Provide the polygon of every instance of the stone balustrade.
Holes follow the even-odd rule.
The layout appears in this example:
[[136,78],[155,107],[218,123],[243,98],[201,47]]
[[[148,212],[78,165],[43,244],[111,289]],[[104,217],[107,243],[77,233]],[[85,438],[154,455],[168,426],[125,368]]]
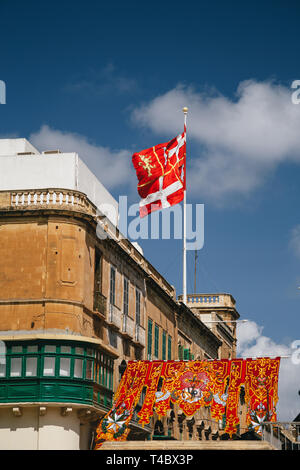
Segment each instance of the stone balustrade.
[[134,338],[135,333],[134,328],[134,320],[130,317],[127,315],[123,314],[123,321],[122,328],[122,332],[125,333],[132,338]]
[[[187,306],[190,308],[203,308],[212,306],[217,307],[230,307],[235,308],[236,303],[234,299],[230,294],[217,293],[215,294],[187,294]],[[181,294],[178,299],[182,301],[183,297]]]
[[108,319],[109,323],[110,323],[115,326],[119,329],[121,330],[122,326],[122,315],[120,310],[114,305],[110,304],[109,311],[109,317]]
[[95,291],[94,296],[94,310],[99,312],[100,313],[105,317],[106,317],[107,309],[107,298],[99,291]]
[[[78,191],[59,189],[43,189],[39,190],[21,190],[8,192],[11,198],[6,198],[6,203],[10,201],[10,207],[18,209],[23,208],[35,208],[39,209],[44,208],[66,208],[73,210],[79,210],[96,215],[96,208],[88,199],[86,195]],[[1,202],[0,206],[2,206]]]

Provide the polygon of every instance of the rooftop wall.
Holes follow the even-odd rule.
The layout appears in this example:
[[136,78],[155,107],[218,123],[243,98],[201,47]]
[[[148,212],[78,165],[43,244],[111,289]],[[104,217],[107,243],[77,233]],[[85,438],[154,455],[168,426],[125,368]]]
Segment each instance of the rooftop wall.
[[[75,190],[82,192],[87,195],[90,201],[100,209],[102,204],[109,205],[114,209],[106,215],[114,225],[118,226],[118,203],[109,192],[79,157],[77,153],[57,153],[41,154],[25,139],[0,139],[0,191],[12,190],[45,189],[57,188]],[[35,154],[24,155],[27,151]]]

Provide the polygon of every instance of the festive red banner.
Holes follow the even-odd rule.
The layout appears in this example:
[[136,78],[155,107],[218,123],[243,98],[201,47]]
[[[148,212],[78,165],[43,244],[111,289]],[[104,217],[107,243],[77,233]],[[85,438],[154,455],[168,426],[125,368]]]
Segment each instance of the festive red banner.
[[225,415],[226,419],[225,432],[231,437],[237,430],[239,423],[239,417],[238,412],[241,388],[243,386],[245,390],[245,400],[247,408],[247,425],[260,434],[263,421],[276,421],[276,406],[278,399],[278,379],[280,358],[259,358],[257,359],[244,359],[201,361],[130,361],[120,383],[119,387],[114,397],[114,403],[112,408],[99,423],[95,441],[95,450],[100,448],[104,440],[125,441],[130,431],[129,425],[142,392],[144,397],[142,406],[138,414],[139,423],[143,425],[149,423],[154,411],[160,416],[165,416],[173,403],[177,404],[186,416],[192,416],[202,407],[210,406],[212,418],[219,422]]
[[247,417],[247,424],[259,434],[262,430],[262,422],[267,421],[273,422],[276,421],[276,404],[278,400],[278,383],[280,359],[271,360],[264,358],[260,358],[256,360],[247,359],[246,363],[245,382],[245,399],[248,404]]

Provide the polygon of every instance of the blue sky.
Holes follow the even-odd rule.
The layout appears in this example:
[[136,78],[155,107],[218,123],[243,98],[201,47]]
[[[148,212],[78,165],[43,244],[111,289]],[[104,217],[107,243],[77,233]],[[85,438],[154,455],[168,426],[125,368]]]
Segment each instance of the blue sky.
[[[137,202],[136,179],[130,157],[133,152],[170,139],[183,130],[182,105],[189,105],[188,126],[188,202],[205,204],[205,245],[199,253],[197,288],[199,292],[229,292],[235,297],[240,314],[261,327],[260,336],[264,335],[276,345],[289,347],[292,341],[300,339],[300,212],[299,208],[300,194],[300,106],[291,103],[291,82],[300,78],[299,5],[297,1],[253,1],[246,5],[240,1],[126,2],[14,1],[0,1],[0,77],[7,85],[7,104],[0,106],[1,137],[26,137],[40,149],[60,146],[62,150],[80,150],[80,155],[114,195],[128,194],[130,202]],[[146,256],[181,294],[181,242],[157,240],[141,243]],[[188,255],[188,291],[194,291],[194,252]],[[121,171],[112,171],[112,160]],[[257,344],[258,336],[249,338]]]

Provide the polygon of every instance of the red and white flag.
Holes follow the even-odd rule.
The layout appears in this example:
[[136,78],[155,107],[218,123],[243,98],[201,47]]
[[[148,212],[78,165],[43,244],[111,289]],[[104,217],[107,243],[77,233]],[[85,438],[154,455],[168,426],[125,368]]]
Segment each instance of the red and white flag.
[[185,184],[186,144],[186,127],[183,133],[166,143],[160,144],[133,154],[132,161],[135,168],[138,180],[138,192],[141,197],[140,206],[140,217],[144,217],[154,211],[169,207],[181,202],[184,196]]

